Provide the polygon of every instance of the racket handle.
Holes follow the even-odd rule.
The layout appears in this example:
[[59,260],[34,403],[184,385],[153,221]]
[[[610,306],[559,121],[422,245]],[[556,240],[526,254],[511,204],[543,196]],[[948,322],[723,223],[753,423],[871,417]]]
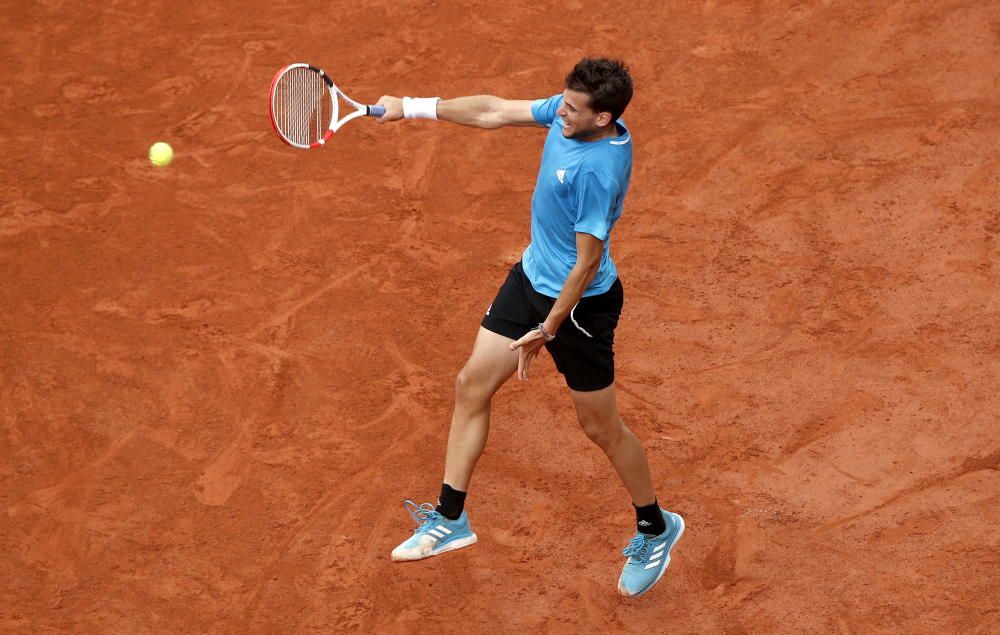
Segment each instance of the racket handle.
[[371,105],[367,107],[367,115],[374,117],[380,117],[384,115],[386,111],[385,107],[381,105]]

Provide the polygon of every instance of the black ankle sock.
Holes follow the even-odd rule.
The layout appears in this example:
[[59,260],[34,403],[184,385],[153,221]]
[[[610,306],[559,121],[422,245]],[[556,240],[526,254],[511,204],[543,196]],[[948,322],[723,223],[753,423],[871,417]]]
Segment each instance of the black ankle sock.
[[455,520],[462,514],[467,493],[459,491],[454,489],[446,483],[443,483],[438,503],[436,510],[448,519]]
[[666,524],[659,507],[658,503],[655,499],[653,504],[640,507],[633,505],[636,511],[637,525],[637,530],[641,533],[656,536],[661,534],[666,531]]

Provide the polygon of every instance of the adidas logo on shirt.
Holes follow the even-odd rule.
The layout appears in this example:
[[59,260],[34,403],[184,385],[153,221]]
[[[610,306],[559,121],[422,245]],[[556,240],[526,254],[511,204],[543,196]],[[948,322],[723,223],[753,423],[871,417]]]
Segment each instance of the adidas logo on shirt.
[[560,183],[564,183],[565,171],[560,169],[556,171],[556,175]]

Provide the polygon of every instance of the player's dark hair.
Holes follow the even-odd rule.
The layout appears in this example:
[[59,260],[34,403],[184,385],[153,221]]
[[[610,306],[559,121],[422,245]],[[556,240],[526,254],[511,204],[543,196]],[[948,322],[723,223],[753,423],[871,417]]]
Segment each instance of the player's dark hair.
[[613,122],[623,114],[633,95],[633,83],[624,61],[604,58],[595,58],[587,57],[578,62],[566,77],[564,85],[567,89],[588,94],[591,99],[590,108],[596,112],[610,112]]

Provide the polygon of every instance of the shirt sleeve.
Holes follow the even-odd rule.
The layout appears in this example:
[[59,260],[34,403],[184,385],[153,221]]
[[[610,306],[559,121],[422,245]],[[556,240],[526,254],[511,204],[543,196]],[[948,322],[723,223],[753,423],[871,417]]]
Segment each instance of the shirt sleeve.
[[576,199],[577,217],[574,227],[575,232],[590,234],[603,241],[607,240],[609,233],[609,224],[612,213],[617,204],[618,186],[615,180],[608,175],[598,172],[588,172],[579,177],[575,186],[576,192]]
[[563,99],[562,93],[548,98],[535,100],[532,104],[532,115],[537,123],[547,126],[551,126],[556,116],[556,110],[561,106]]

